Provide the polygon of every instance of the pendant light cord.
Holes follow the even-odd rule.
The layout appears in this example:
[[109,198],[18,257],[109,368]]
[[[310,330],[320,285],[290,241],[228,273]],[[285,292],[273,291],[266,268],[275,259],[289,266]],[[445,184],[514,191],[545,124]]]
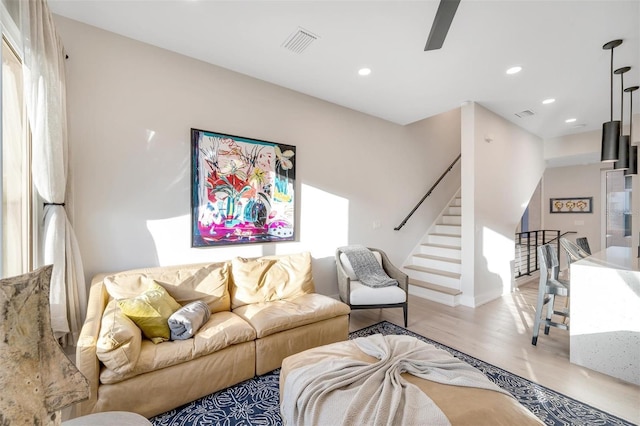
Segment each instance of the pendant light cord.
[[620,136],[622,136],[624,132],[623,131],[623,122],[624,116],[623,111],[624,111],[623,107],[624,95],[624,85],[623,81],[624,72],[620,73],[621,79],[621,112],[620,131]]
[[630,148],[633,143],[633,135],[632,131],[633,115],[632,111],[633,103],[632,97],[633,95],[633,91],[630,91],[630,115],[629,134],[629,144]]
[[610,74],[610,121],[613,121],[613,57],[614,49],[612,46],[611,51]]

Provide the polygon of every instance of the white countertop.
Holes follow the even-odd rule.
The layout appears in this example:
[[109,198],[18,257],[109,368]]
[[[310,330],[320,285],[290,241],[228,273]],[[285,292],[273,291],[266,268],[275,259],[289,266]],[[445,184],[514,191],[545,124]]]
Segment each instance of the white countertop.
[[582,259],[574,263],[574,265],[603,267],[621,270],[636,271],[640,271],[640,267],[639,260],[636,256],[636,251],[628,247],[610,247],[594,254],[584,259]]
[[570,361],[574,363],[640,386],[640,269],[638,263],[637,248],[611,247],[604,250],[571,264],[570,281],[571,290],[570,303]]

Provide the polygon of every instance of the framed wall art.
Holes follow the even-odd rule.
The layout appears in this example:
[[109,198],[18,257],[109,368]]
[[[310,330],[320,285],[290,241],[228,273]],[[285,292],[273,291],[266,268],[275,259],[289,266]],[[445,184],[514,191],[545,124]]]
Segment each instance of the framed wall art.
[[550,213],[593,213],[592,201],[593,203],[593,197],[576,197],[572,198],[550,198]]
[[294,146],[195,129],[191,129],[192,181],[192,247],[201,247],[248,243],[262,243],[294,240],[296,151]]

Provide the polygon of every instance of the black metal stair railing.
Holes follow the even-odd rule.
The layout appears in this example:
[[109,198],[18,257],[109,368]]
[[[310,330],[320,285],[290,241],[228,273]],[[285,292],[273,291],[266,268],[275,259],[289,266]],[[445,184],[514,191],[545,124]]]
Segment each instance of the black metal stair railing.
[[518,278],[524,275],[529,275],[539,269],[539,263],[537,247],[547,243],[552,239],[556,239],[559,243],[560,230],[536,230],[516,233],[515,238],[516,261],[515,262],[515,277]]
[[560,238],[565,235],[571,233],[577,233],[574,231],[568,231],[560,235],[560,230],[538,230],[516,233],[515,238],[516,261],[515,262],[515,277],[518,278],[524,275],[529,275],[539,269],[539,263],[537,247],[541,245],[555,243],[557,247],[558,258],[560,255]]
[[401,229],[426,199],[430,196],[433,191],[443,179],[452,169],[457,162],[461,157],[461,153],[456,158],[442,174],[438,179],[421,199],[398,226],[393,229],[397,231]]

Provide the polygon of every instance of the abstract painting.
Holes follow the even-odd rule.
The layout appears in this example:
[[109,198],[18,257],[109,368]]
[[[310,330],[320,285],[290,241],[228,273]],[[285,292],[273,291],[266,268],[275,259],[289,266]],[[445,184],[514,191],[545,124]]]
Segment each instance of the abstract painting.
[[191,129],[192,153],[192,247],[202,247],[234,244],[294,241],[296,150],[294,146],[195,129]]

